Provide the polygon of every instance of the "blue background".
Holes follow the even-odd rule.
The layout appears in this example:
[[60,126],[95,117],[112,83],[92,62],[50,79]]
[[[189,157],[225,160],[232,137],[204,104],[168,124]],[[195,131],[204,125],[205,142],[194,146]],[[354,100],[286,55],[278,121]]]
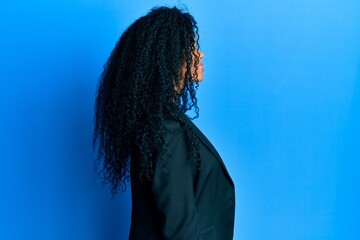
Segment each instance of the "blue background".
[[0,12],[0,108],[1,156],[0,179],[0,239],[127,239],[130,219],[130,191],[120,194],[112,202],[107,189],[102,189],[92,167],[95,155],[91,147],[93,120],[93,105],[97,81],[103,65],[124,29],[153,6],[165,4],[174,5],[185,4],[199,23],[201,48],[204,53],[205,80],[201,84],[198,95],[201,116],[195,122],[217,148],[236,184],[236,215],[234,240],[279,240],[360,239],[360,127],[360,2],[356,0],[302,0],[280,1],[276,0],[208,1],[82,0],[34,1],[9,1],[1,3]]

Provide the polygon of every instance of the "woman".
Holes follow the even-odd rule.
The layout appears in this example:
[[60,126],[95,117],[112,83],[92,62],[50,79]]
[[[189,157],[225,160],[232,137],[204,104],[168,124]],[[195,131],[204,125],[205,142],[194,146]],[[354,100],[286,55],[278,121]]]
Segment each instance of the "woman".
[[134,240],[157,239],[186,240],[190,239],[223,240],[232,239],[233,235],[235,201],[234,196],[234,185],[218,153],[207,139],[184,113],[193,108],[198,118],[198,110],[196,92],[198,85],[203,79],[203,67],[201,60],[204,56],[199,50],[197,25],[193,17],[177,8],[160,7],[153,9],[145,16],[137,20],[125,31],[116,45],[105,65],[98,88],[95,109],[94,145],[99,141],[99,151],[97,160],[102,163],[102,174],[105,183],[110,183],[112,195],[116,195],[118,189],[125,190],[127,181],[131,180],[132,202],[131,228],[129,238]]

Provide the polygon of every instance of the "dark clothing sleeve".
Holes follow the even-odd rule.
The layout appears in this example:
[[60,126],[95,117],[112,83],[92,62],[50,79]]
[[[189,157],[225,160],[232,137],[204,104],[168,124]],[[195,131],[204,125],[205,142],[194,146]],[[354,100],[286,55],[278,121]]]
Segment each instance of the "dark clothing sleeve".
[[[196,211],[194,191],[194,182],[196,171],[194,165],[189,160],[185,135],[183,130],[178,124],[174,131],[167,131],[165,137],[167,152],[170,156],[165,158],[162,164],[160,158],[156,159],[153,179],[152,184],[152,191],[156,209],[160,222],[160,229],[163,239],[180,240],[188,240],[193,239],[198,240],[202,239],[200,234]],[[164,173],[164,165],[166,169]]]

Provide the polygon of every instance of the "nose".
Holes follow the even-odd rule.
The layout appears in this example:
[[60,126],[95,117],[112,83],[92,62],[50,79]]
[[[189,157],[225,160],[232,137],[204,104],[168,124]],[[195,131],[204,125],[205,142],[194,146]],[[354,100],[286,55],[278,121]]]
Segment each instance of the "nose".
[[199,50],[200,58],[201,60],[204,56],[204,54],[200,51]]

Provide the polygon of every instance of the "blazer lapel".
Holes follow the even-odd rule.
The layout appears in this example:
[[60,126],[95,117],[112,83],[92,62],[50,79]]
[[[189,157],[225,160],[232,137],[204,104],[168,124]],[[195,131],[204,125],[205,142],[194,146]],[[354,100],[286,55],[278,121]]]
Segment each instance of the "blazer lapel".
[[232,185],[234,185],[234,184],[231,178],[221,157],[209,140],[206,137],[194,123],[184,114],[185,115],[185,119],[189,124],[189,125],[193,131],[193,132],[200,140],[213,154],[218,160],[223,169],[226,174]]

